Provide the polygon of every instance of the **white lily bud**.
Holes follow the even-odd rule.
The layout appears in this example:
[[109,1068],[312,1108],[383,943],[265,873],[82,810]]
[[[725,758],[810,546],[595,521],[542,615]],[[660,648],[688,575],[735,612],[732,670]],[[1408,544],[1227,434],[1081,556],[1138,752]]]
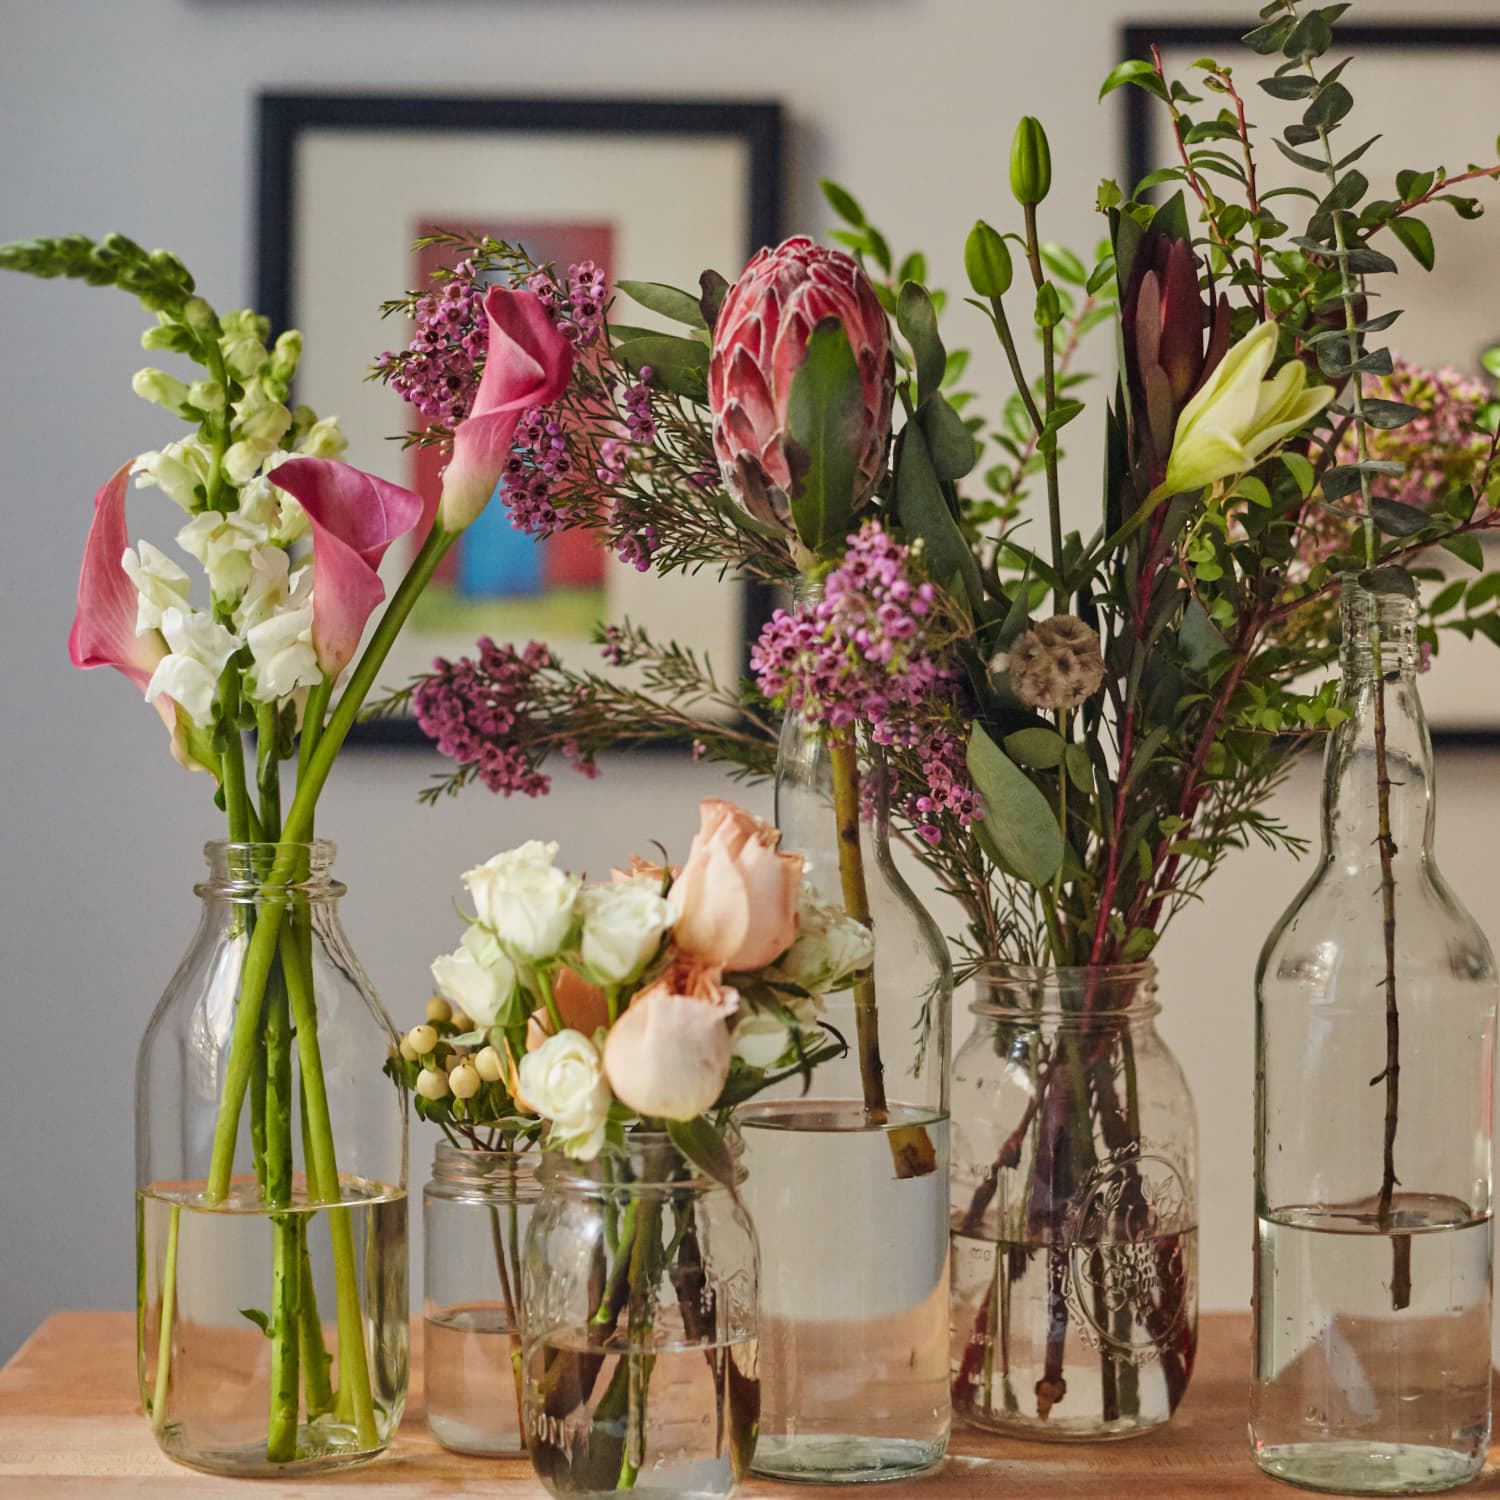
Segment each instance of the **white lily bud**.
[[461,1099],[471,1098],[478,1093],[482,1085],[481,1077],[474,1065],[467,1059],[462,1059],[457,1067],[452,1070],[448,1076],[448,1085],[455,1097]]
[[440,1070],[425,1068],[419,1073],[415,1086],[417,1094],[431,1101],[437,1101],[447,1096],[449,1092],[449,1082],[447,1074]]
[[407,1034],[407,1040],[418,1055],[426,1055],[431,1053],[435,1047],[438,1039],[436,1031],[431,1025],[421,1024],[410,1029]]
[[472,1059],[480,1078],[486,1082],[499,1082],[504,1074],[503,1064],[499,1054],[493,1046],[486,1045]]
[[447,1001],[440,996],[435,995],[427,1002],[425,1014],[428,1022],[449,1022],[453,1013]]

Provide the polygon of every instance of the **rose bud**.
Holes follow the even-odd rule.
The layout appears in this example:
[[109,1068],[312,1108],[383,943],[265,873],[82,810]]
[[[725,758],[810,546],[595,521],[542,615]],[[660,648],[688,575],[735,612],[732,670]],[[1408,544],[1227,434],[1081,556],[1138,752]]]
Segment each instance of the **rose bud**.
[[[695,1118],[714,1105],[728,1075],[733,1045],[727,1022],[738,1006],[738,994],[705,977],[661,981],[640,992],[609,1032],[604,1051],[604,1069],[616,1097],[643,1117],[682,1121]],[[679,988],[693,988],[697,994],[679,993]]]

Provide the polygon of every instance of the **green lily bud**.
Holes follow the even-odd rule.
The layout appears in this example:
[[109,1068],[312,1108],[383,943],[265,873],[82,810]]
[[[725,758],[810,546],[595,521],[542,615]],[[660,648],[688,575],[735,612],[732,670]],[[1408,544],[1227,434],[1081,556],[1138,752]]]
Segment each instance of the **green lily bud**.
[[965,268],[971,286],[978,296],[993,299],[1003,296],[1012,283],[1013,270],[1011,256],[1003,236],[983,220],[978,220],[972,228],[966,241],[964,253]]
[[1035,312],[1035,321],[1038,328],[1046,329],[1056,327],[1062,320],[1062,309],[1060,297],[1054,284],[1050,280],[1043,282],[1037,293]]
[[1024,206],[1033,206],[1044,200],[1051,187],[1051,169],[1050,150],[1044,128],[1035,117],[1025,115],[1019,123],[1013,140],[1010,167],[1010,177],[1013,196]]

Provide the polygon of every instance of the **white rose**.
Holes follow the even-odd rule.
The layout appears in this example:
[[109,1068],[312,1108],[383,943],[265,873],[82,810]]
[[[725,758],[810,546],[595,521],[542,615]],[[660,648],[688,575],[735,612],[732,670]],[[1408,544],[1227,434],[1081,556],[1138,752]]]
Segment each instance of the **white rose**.
[[[791,1050],[793,1038],[782,1018],[770,1010],[743,1008],[736,1022],[732,1035],[733,1053],[750,1067],[760,1070],[772,1069]],[[819,1006],[813,997],[780,997],[800,1033],[816,1031]]]
[[556,956],[572,928],[581,880],[553,866],[557,845],[532,842],[504,853],[465,874],[464,881],[475,901],[478,920],[492,931],[505,951],[518,961],[532,963]]
[[442,995],[481,1028],[495,1024],[497,1019],[510,1005],[516,992],[516,975],[514,967],[496,945],[491,962],[481,959],[469,944],[467,937],[454,953],[441,956],[432,962],[431,971],[435,984]]
[[204,611],[186,611],[173,607],[163,611],[161,630],[170,651],[156,667],[146,691],[146,700],[151,703],[164,694],[170,697],[201,727],[207,727],[220,674],[229,657],[238,647],[238,640]]
[[163,612],[168,608],[187,609],[191,587],[190,578],[173,560],[150,543],[142,540],[138,549],[127,548],[123,555],[122,567],[138,591],[136,634],[140,635],[160,628]]
[[775,966],[776,975],[814,993],[824,993],[846,986],[854,975],[870,967],[874,957],[874,937],[870,929],[847,915],[841,906],[822,903],[815,888],[805,886],[799,905],[798,938]]
[[570,1155],[587,1161],[597,1155],[603,1143],[611,1096],[600,1054],[591,1041],[580,1032],[565,1029],[546,1039],[538,1049],[523,1056],[519,1070],[520,1090],[528,1104],[551,1122],[550,1141]]
[[632,882],[591,886],[583,891],[578,904],[583,920],[580,956],[594,978],[605,984],[622,984],[637,977],[659,947],[662,938],[675,919],[675,910],[654,886]]

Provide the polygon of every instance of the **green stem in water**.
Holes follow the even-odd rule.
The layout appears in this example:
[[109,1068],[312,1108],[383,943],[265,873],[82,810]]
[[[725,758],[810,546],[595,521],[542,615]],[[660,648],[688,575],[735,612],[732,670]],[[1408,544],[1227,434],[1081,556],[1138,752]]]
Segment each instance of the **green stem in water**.
[[166,1419],[166,1403],[171,1369],[172,1335],[175,1317],[175,1299],[180,1220],[180,1204],[174,1202],[170,1205],[161,1297],[157,1363],[153,1393],[152,1410],[153,1426],[158,1433],[164,1430]]
[[[334,1409],[335,1402],[330,1375],[331,1359],[325,1346],[308,1241],[312,1218],[309,1213],[301,1237],[301,1306],[300,1310],[301,1366],[307,1417],[310,1421]],[[303,1152],[306,1198],[310,1204],[320,1201],[321,1196],[313,1165],[307,1114],[305,1088],[299,1088],[301,1106],[299,1111]]]
[[280,1213],[272,1216],[273,1248],[273,1286],[270,1409],[266,1449],[269,1463],[286,1463],[296,1458],[299,1409],[300,1297],[302,1264],[298,1214]]

